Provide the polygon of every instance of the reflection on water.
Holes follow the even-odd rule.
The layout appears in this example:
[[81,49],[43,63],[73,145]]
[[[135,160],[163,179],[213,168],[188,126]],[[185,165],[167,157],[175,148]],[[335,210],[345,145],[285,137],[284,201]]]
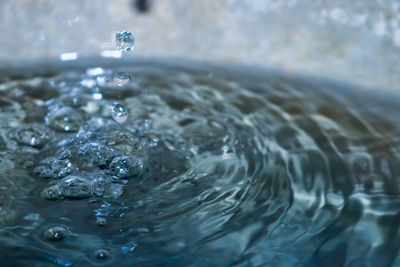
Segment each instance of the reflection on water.
[[[140,265],[197,266],[389,266],[398,264],[400,209],[398,174],[400,170],[398,133],[400,105],[397,99],[373,94],[342,84],[244,68],[189,64],[168,65],[160,62],[143,62],[116,66],[93,66],[89,69],[65,69],[39,74],[32,69],[0,76],[0,195],[1,199],[0,222],[0,259],[3,264],[26,264],[39,266],[100,264],[125,266]],[[114,72],[126,72],[136,79],[123,86],[118,86],[105,82]],[[117,102],[130,112],[123,125],[114,121],[109,106]]]

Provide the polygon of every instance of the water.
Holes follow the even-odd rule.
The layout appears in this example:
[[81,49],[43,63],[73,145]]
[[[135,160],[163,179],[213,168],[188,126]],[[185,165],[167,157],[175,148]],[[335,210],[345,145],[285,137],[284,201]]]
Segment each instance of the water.
[[[395,266],[400,264],[398,226],[400,222],[399,161],[400,103],[398,99],[340,83],[252,68],[183,62],[169,64],[159,61],[124,64],[109,62],[91,64],[85,61],[81,67],[54,66],[46,72],[46,65],[0,74],[0,252],[1,265],[58,266],[106,265],[112,266]],[[135,81],[123,87],[101,82],[105,76],[116,72],[135,73]],[[121,124],[117,120],[121,110],[130,113]],[[110,105],[118,104],[114,117]]]

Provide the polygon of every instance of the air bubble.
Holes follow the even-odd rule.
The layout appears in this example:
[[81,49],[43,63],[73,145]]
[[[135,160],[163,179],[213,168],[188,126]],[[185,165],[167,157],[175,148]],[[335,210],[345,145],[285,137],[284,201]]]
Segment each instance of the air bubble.
[[135,177],[140,175],[143,169],[143,162],[140,158],[133,156],[122,156],[114,158],[109,167],[109,169],[112,173],[114,175],[118,178],[126,178]]
[[68,233],[68,231],[65,227],[61,226],[54,226],[45,230],[43,234],[46,239],[52,241],[58,241],[62,240],[67,237]]
[[117,154],[117,151],[113,148],[109,146],[96,142],[92,142],[83,145],[78,151],[78,155],[80,158],[80,162],[82,166],[86,168],[90,168],[96,166],[101,168],[106,167]]
[[50,200],[57,200],[61,198],[62,194],[61,190],[58,185],[54,185],[46,188],[41,192],[40,196],[43,198]]
[[82,114],[74,109],[70,107],[64,106],[66,107],[57,108],[50,111],[46,116],[45,120],[46,124],[57,130],[68,132],[77,132],[84,121]]
[[12,139],[14,139],[18,143],[22,145],[26,145],[34,147],[41,147],[45,145],[51,138],[51,134],[48,129],[42,126],[34,124],[30,124],[32,125],[28,125],[22,126],[14,130],[11,134]]
[[127,120],[128,116],[128,111],[124,106],[119,103],[114,103],[113,105],[112,103],[110,110],[112,118],[118,123],[123,123]]
[[109,257],[109,251],[105,249],[98,249],[97,251],[96,249],[94,256],[98,259],[104,260],[105,259]]
[[59,185],[61,189],[63,196],[69,198],[76,199],[80,199],[90,197],[92,194],[92,187],[90,183],[86,178],[77,176],[69,176],[61,180]]
[[131,78],[129,74],[125,72],[115,72],[113,76],[113,81],[119,86],[123,86],[127,84],[130,80]]
[[123,51],[129,51],[133,50],[135,41],[135,39],[132,33],[125,30],[124,30],[116,33],[116,39],[115,37],[116,42],[116,46],[118,50]]
[[97,217],[96,220],[96,225],[101,226],[106,226],[108,222],[106,218],[102,217]]
[[51,157],[40,162],[40,165],[33,170],[34,174],[35,174],[42,178],[62,178],[66,176],[70,175],[74,173],[78,170],[68,159],[59,159]]

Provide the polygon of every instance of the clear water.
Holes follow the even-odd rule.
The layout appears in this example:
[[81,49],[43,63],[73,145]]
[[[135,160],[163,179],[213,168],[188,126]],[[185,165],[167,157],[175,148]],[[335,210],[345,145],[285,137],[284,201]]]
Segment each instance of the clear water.
[[[0,72],[0,261],[2,265],[57,266],[80,266],[84,265],[123,266],[395,266],[399,264],[400,233],[399,158],[400,100],[344,84],[246,67],[209,65],[190,62],[170,64],[159,61],[127,64],[100,63],[96,65],[82,62],[82,67],[27,67],[20,71]],[[102,82],[116,72],[125,72],[136,78],[123,87]],[[124,124],[114,120],[111,105],[117,102],[130,112]]]

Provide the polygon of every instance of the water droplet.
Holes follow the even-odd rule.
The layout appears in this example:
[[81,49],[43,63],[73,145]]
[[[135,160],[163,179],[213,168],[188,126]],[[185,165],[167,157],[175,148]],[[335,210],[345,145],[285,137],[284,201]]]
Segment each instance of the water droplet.
[[129,74],[125,72],[115,72],[113,76],[113,81],[119,86],[123,86],[127,84],[130,80],[131,78]]
[[105,259],[109,257],[109,251],[105,249],[98,249],[97,251],[96,249],[94,256],[98,259],[104,260]]
[[124,30],[116,33],[116,46],[118,50],[123,51],[129,51],[133,50],[135,41],[135,39],[132,33],[125,30]]
[[82,114],[76,110],[70,107],[60,107],[62,108],[57,108],[50,111],[46,116],[45,120],[47,125],[49,125],[53,128],[57,130],[68,132],[77,132],[84,121]]
[[51,134],[48,129],[42,126],[34,124],[30,124],[32,125],[28,125],[22,126],[18,128],[11,133],[11,137],[20,144],[35,147],[41,147],[45,145],[51,138]]
[[65,227],[61,226],[54,226],[45,230],[43,234],[46,239],[52,241],[58,241],[62,240],[67,237],[68,233],[68,231]]
[[92,193],[92,187],[90,183],[86,178],[78,176],[68,176],[60,181],[60,186],[63,196],[69,198],[76,199],[80,199],[90,197]]
[[106,218],[102,217],[97,217],[96,221],[96,225],[101,226],[106,226],[108,222]]
[[58,185],[54,185],[46,188],[41,192],[40,196],[43,198],[50,200],[57,200],[61,198],[62,193]]
[[135,177],[140,175],[143,169],[143,162],[140,158],[133,156],[122,156],[114,158],[110,165],[109,169],[116,177],[121,178],[126,178]]
[[110,109],[111,115],[114,120],[119,123],[123,123],[127,120],[128,116],[128,111],[124,106],[119,103],[116,103],[112,104]]

